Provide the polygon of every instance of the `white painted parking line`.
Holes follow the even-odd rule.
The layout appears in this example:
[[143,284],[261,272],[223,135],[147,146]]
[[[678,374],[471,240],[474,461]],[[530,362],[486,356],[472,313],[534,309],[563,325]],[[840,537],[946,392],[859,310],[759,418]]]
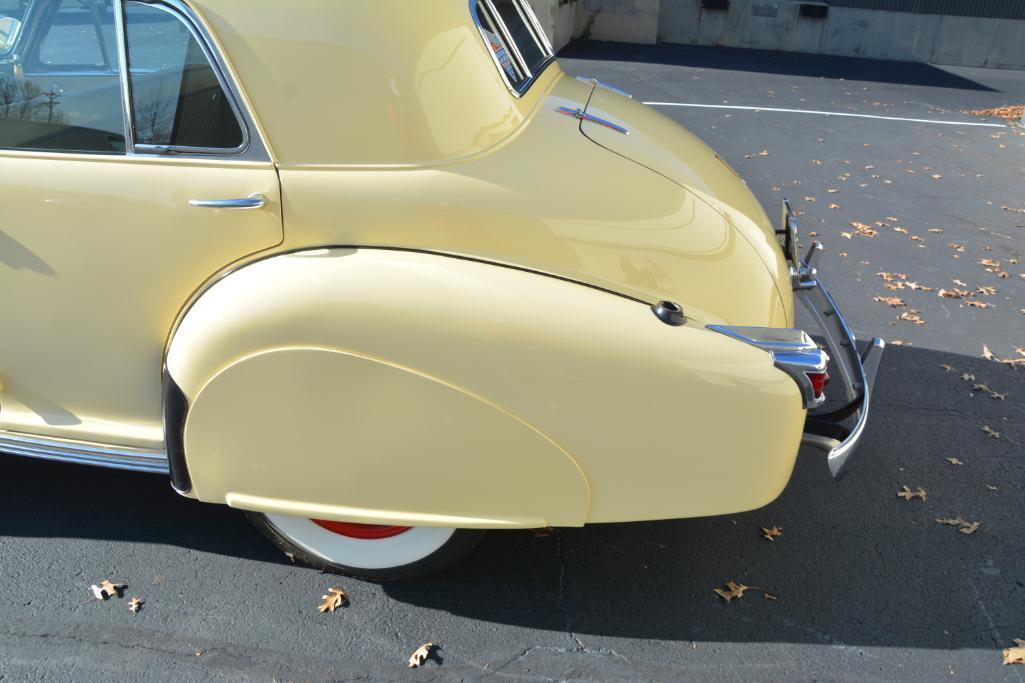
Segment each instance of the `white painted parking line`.
[[747,106],[720,105],[689,103],[659,102],[643,102],[647,105],[659,107],[685,107],[739,110],[761,112],[772,112],[806,114],[873,119],[931,124],[982,127],[1007,128],[1006,124],[959,121],[952,121],[910,118],[839,112]]

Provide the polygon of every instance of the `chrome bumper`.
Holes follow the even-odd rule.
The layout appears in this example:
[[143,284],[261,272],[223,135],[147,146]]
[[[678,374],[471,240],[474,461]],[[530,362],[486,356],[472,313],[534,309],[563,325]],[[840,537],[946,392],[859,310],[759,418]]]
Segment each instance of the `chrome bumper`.
[[817,242],[812,244],[809,254],[796,265],[791,258],[793,288],[795,296],[813,316],[831,359],[835,361],[834,371],[838,374],[831,386],[841,385],[845,403],[840,407],[809,410],[801,443],[826,452],[829,470],[835,479],[840,479],[849,469],[865,429],[870,409],[872,389],[886,343],[880,338],[873,338],[862,354],[858,352],[855,337],[836,305],[827,288],[818,278],[815,265],[823,246]]

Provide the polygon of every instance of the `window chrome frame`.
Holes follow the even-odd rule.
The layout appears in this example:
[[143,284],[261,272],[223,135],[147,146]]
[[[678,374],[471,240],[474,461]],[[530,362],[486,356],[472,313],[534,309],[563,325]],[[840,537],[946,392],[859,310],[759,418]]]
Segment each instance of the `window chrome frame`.
[[[118,76],[120,80],[120,94],[125,140],[125,151],[97,153],[77,150],[41,150],[2,146],[0,153],[9,154],[79,155],[136,158],[149,158],[220,159],[236,161],[269,162],[270,156],[242,96],[238,85],[202,22],[184,0],[113,0],[117,65],[117,71],[101,72],[93,70],[49,72],[45,75],[106,76]],[[127,53],[126,4],[130,1],[155,6],[180,20],[199,45],[226,97],[242,133],[242,144],[233,149],[136,144],[130,71],[130,60]],[[38,2],[31,3],[26,18],[35,10],[39,9]],[[33,37],[22,28],[20,41]],[[150,68],[137,73],[153,73]],[[30,71],[25,77],[33,76]]]
[[[269,156],[261,140],[251,132],[256,129],[248,112],[241,104],[242,98],[236,83],[231,79],[220,55],[213,47],[212,42],[198,18],[188,5],[180,0],[115,0],[121,19],[123,39],[119,40],[119,61],[123,62],[122,77],[123,107],[126,114],[126,140],[132,138],[133,144],[129,147],[126,143],[127,156],[144,157],[228,158],[257,161],[269,161]],[[125,14],[128,2],[150,5],[170,14],[182,22],[199,45],[228,101],[242,133],[242,143],[234,148],[213,148],[135,143],[136,134],[130,74],[131,67],[128,52]]]
[[[525,19],[528,29],[546,58],[532,70],[526,63],[512,38],[504,21],[490,0],[469,0],[471,15],[489,54],[511,94],[517,98],[521,98],[538,78],[556,58],[554,49],[540,25],[531,7],[522,0],[512,0],[520,16]],[[510,79],[491,46],[480,16],[480,8],[481,4],[499,31],[501,38],[507,42],[510,57],[518,71],[526,75],[526,79],[517,87]]]

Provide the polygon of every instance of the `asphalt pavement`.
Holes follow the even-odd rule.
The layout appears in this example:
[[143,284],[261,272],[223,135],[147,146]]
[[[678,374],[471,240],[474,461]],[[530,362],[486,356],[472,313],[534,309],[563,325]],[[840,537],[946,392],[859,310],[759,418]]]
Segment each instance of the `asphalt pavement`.
[[[719,49],[574,43],[563,54],[563,68],[621,86],[643,101],[709,106],[661,106],[728,159],[772,212],[786,195],[801,214],[803,238],[826,243],[821,270],[859,336],[879,335],[891,342],[878,377],[872,417],[857,469],[836,484],[815,452],[802,453],[788,489],[776,502],[758,511],[714,518],[563,529],[543,538],[526,531],[488,533],[470,558],[445,575],[416,583],[379,585],[328,575],[294,564],[264,541],[238,512],[177,497],[163,477],[1,457],[0,473],[0,680],[235,680],[636,679],[715,681],[1025,681],[1025,666],[1002,666],[1000,651],[1025,635],[1025,369],[997,361],[1025,357],[1025,138],[1017,129],[966,125],[1004,122],[962,112],[1025,102],[1025,72],[939,67]],[[107,578],[128,583],[126,598],[96,602],[87,586]],[[327,587],[345,587],[352,603],[332,615],[315,610]],[[405,661],[420,644],[441,643],[440,660],[411,671]],[[728,603],[712,591],[729,580],[759,588]],[[981,523],[973,533],[935,522],[938,517]],[[898,498],[901,486],[927,491],[926,500]],[[766,542],[758,528],[782,526],[783,536]],[[145,600],[139,614],[127,610],[131,595]],[[843,117],[767,108],[857,114]],[[984,344],[999,360],[983,359]]]

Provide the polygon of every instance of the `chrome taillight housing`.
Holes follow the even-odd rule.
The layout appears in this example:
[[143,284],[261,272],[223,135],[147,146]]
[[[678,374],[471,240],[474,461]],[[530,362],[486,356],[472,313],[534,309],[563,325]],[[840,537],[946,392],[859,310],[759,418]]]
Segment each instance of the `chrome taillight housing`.
[[708,329],[718,332],[770,352],[774,365],[792,377],[801,391],[804,407],[809,409],[820,406],[825,400],[824,390],[829,381],[828,369],[829,355],[818,346],[810,336],[802,330],[793,328],[774,328],[742,326],[708,325]]

